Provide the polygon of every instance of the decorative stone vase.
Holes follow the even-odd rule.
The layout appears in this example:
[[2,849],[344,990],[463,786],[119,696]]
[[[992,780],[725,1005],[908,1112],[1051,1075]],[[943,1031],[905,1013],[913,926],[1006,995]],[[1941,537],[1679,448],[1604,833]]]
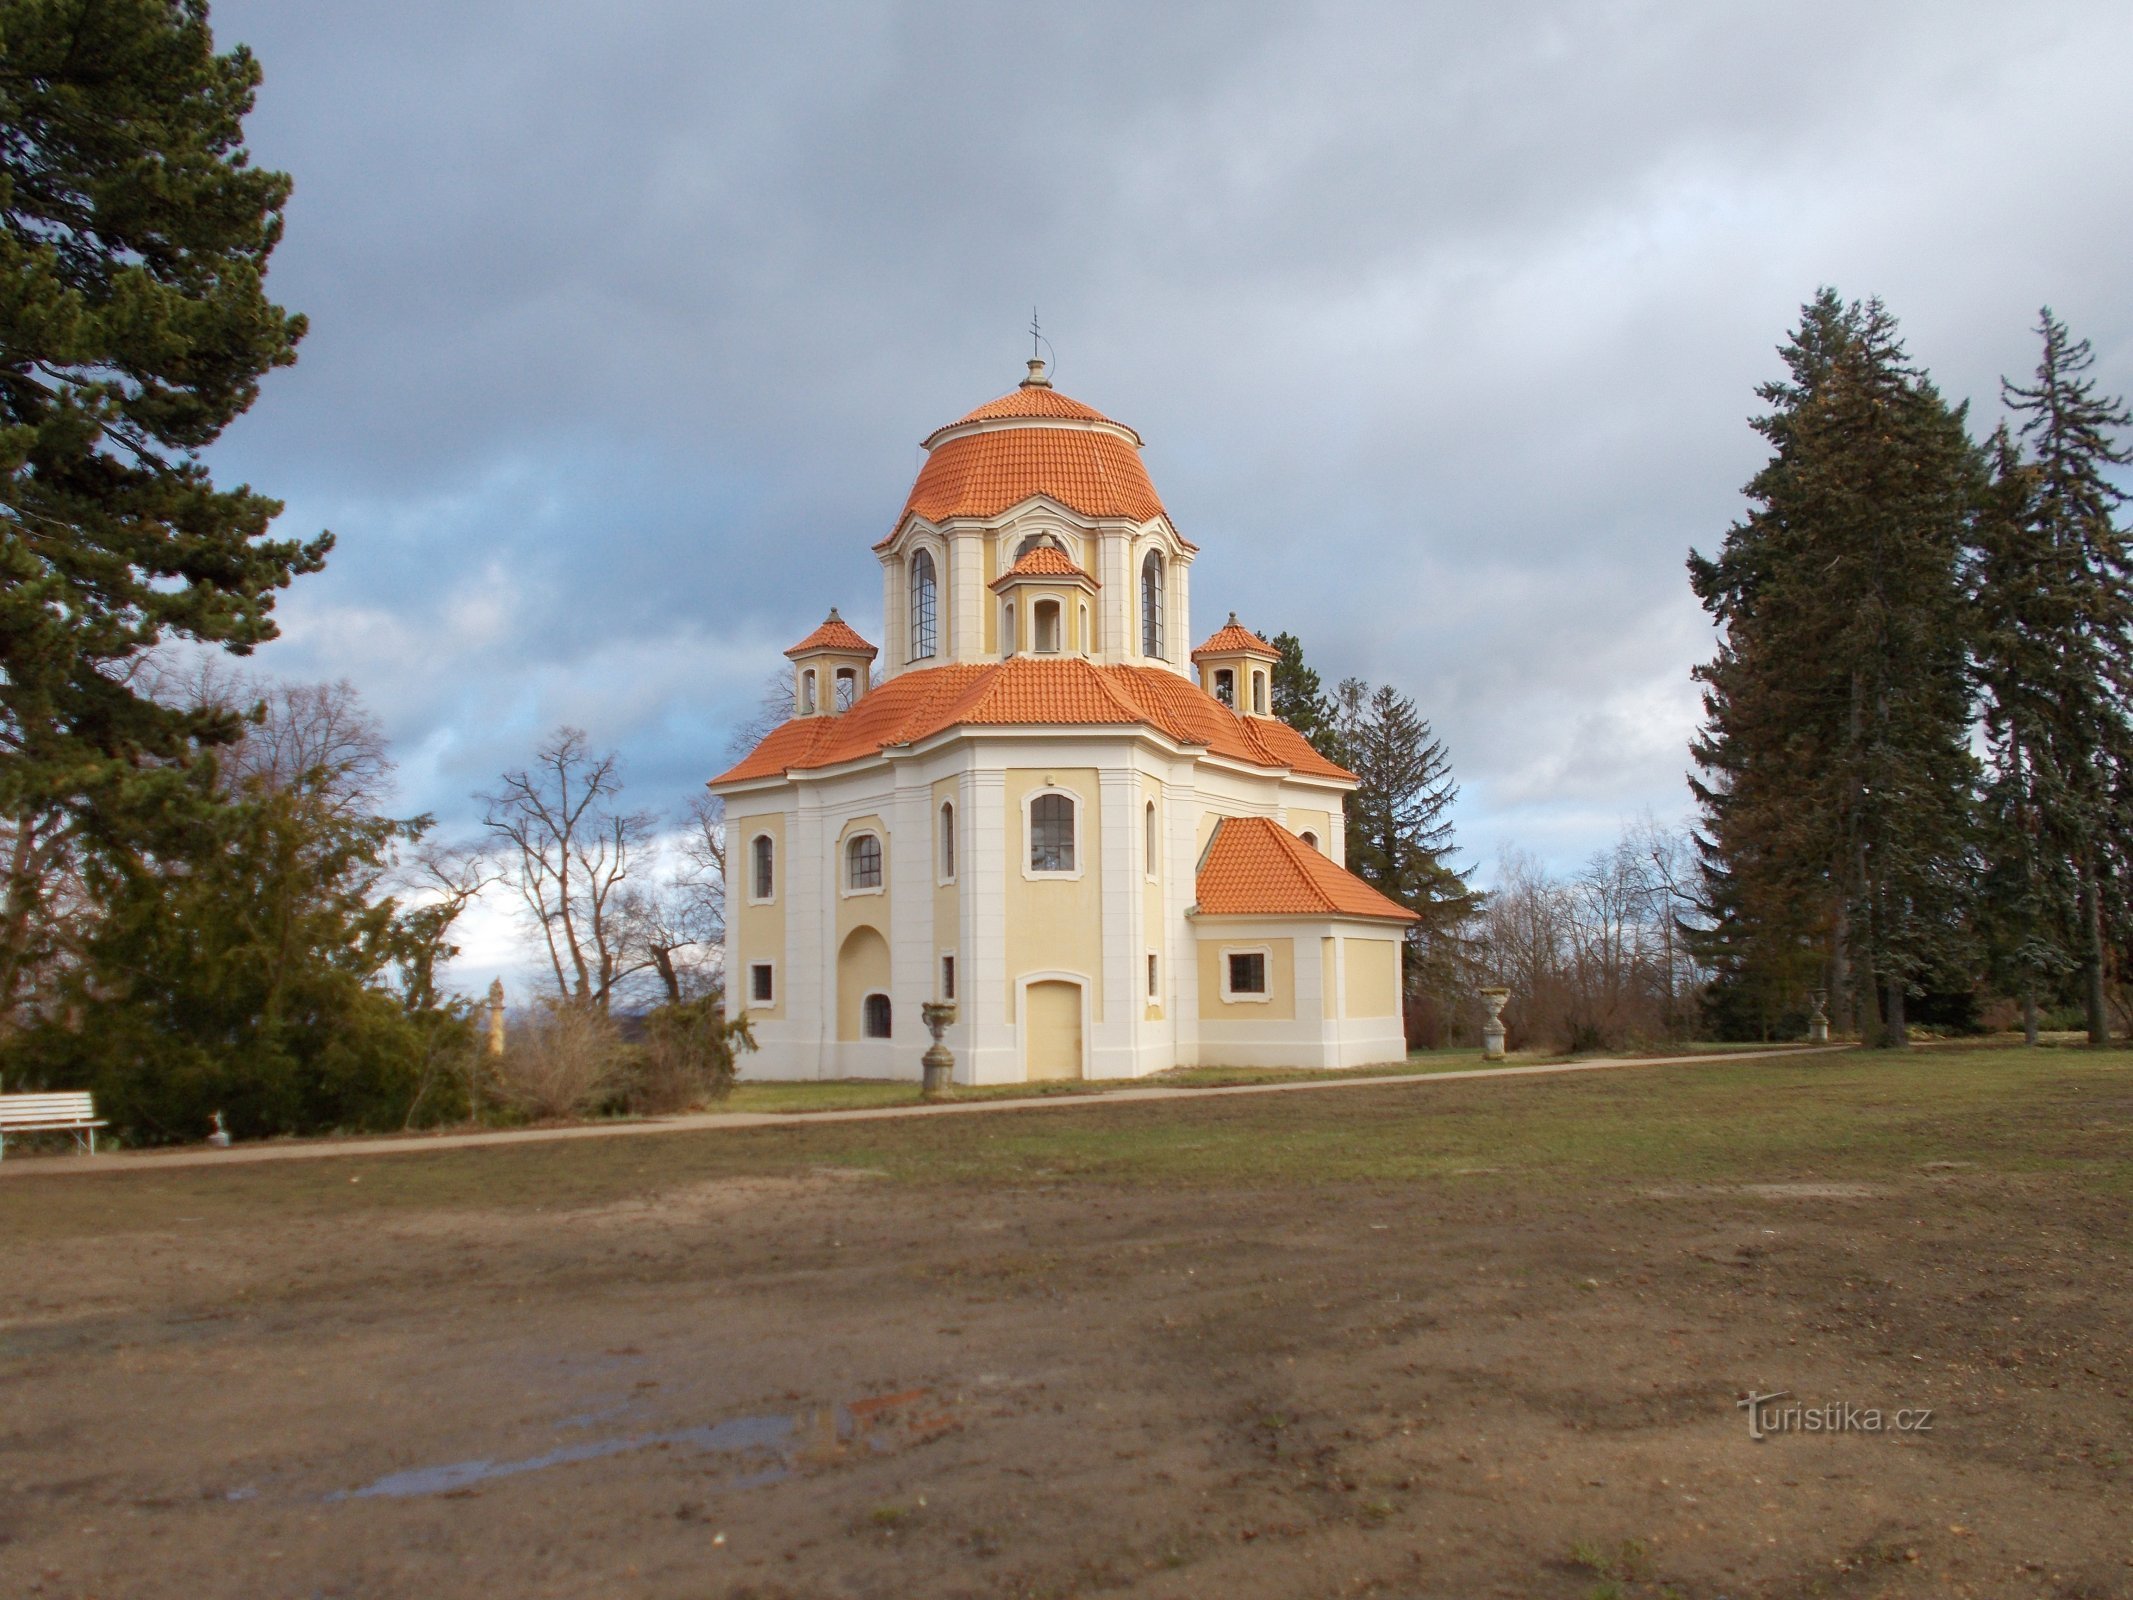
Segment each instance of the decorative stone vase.
[[1827,991],[1817,990],[1811,994],[1812,1007],[1809,1022],[1809,1043],[1814,1044],[1828,1044],[1830,1037],[1830,1023],[1826,1011]]
[[1482,1032],[1483,1044],[1483,1059],[1493,1061],[1503,1060],[1506,1056],[1506,1030],[1501,1018],[1502,1011],[1510,996],[1510,989],[1502,987],[1481,988],[1479,995],[1488,1013]]
[[922,1056],[923,1078],[922,1098],[929,1103],[946,1099],[953,1080],[954,1057],[943,1041],[944,1030],[954,1022],[958,1011],[954,1003],[930,1001],[921,1005],[921,1018],[932,1037],[932,1043]]

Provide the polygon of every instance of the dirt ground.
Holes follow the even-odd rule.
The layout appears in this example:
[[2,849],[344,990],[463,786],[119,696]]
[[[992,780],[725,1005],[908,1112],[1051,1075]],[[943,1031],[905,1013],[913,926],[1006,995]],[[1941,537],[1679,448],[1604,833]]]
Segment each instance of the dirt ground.
[[[141,1216],[108,1178],[12,1184],[0,1312],[0,1594],[54,1596],[1224,1596],[2133,1596],[2132,1277],[2123,1194],[1966,1162],[1913,1161],[1872,1180],[1772,1170],[1756,1182],[1547,1181],[1527,1168],[1445,1167],[1425,1181],[1139,1183],[1026,1167],[1016,1183],[918,1182],[794,1140],[758,1148],[757,1170],[639,1177],[612,1192],[560,1182],[554,1202],[357,1204],[402,1158],[342,1163],[240,1215],[199,1187],[150,1190]],[[1751,1434],[1736,1398],[1754,1389],[1802,1407],[1879,1408],[1882,1432]],[[1162,1111],[1185,1151],[1281,1112],[1236,1102]],[[1462,1087],[1572,1108],[1607,1105],[1593,1084]],[[1324,1116],[1422,1116],[1412,1090],[1357,1092]],[[2065,1114],[2126,1118],[2124,1083]],[[1066,1112],[1091,1139],[1127,1112]],[[67,1210],[101,1185],[94,1228]],[[1895,1431],[1897,1409],[1931,1411],[1925,1427]]]

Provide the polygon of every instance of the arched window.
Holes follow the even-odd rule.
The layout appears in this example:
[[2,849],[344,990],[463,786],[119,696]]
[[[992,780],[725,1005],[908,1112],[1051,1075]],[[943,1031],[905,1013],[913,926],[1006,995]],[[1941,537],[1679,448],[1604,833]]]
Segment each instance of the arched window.
[[892,1011],[890,997],[880,992],[866,995],[863,1006],[863,1031],[866,1038],[887,1039],[892,1036]]
[[1057,600],[1038,600],[1033,609],[1033,648],[1038,653],[1059,653],[1061,646],[1061,606]]
[[1162,658],[1164,654],[1164,566],[1159,552],[1151,550],[1144,560],[1141,578],[1141,653],[1147,657]]
[[1225,706],[1234,709],[1236,702],[1234,671],[1225,668],[1215,671],[1215,698]]
[[952,803],[945,803],[940,807],[939,820],[939,878],[944,882],[954,879],[956,875],[956,841],[954,808]]
[[858,674],[851,668],[839,668],[835,674],[835,690],[834,709],[839,712],[849,709],[859,696]]
[[799,701],[799,712],[804,715],[813,714],[817,705],[817,677],[814,669],[807,669],[802,674]]
[[1016,547],[1014,554],[1017,561],[1036,548],[1050,548],[1067,554],[1064,544],[1056,535],[1049,532],[1039,532],[1030,535],[1021,540]]
[[1151,878],[1157,875],[1159,862],[1159,847],[1157,821],[1157,809],[1153,800],[1145,804],[1144,829],[1144,872]]
[[1314,831],[1303,831],[1300,836],[1301,842],[1316,852],[1320,849],[1320,842]]
[[1075,803],[1069,795],[1046,792],[1036,797],[1030,805],[1030,871],[1044,873],[1070,873],[1075,871],[1076,850],[1075,829]]
[[882,850],[879,836],[871,832],[852,835],[846,846],[846,885],[848,889],[879,889],[882,885]]
[[1090,653],[1092,646],[1092,635],[1090,613],[1087,605],[1083,604],[1078,609],[1078,633],[1076,645],[1078,652],[1085,655]]
[[774,897],[774,845],[770,835],[756,835],[752,841],[753,899],[766,902]]
[[1015,653],[1017,646],[1017,604],[1011,599],[1003,602],[1002,621],[1002,640],[1001,653],[1006,656]]
[[1254,714],[1262,716],[1267,715],[1267,675],[1260,672],[1253,672],[1252,677],[1252,701]]
[[935,564],[931,553],[921,548],[913,556],[910,567],[909,586],[910,616],[910,641],[909,660],[919,660],[934,657],[937,647],[937,585]]

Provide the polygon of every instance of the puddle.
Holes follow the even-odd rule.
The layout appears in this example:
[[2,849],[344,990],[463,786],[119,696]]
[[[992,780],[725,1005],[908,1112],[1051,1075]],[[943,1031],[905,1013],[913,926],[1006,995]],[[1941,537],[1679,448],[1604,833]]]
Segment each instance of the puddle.
[[[505,1478],[652,1449],[678,1449],[737,1458],[746,1469],[724,1487],[739,1490],[778,1482],[805,1467],[833,1464],[856,1448],[880,1455],[938,1435],[955,1426],[952,1416],[928,1389],[873,1396],[793,1413],[772,1413],[728,1419],[714,1424],[634,1434],[563,1446],[535,1455],[509,1460],[476,1459],[416,1468],[389,1474],[361,1487],[326,1495],[328,1501],[449,1495]],[[565,1420],[564,1426],[585,1425],[591,1417]]]

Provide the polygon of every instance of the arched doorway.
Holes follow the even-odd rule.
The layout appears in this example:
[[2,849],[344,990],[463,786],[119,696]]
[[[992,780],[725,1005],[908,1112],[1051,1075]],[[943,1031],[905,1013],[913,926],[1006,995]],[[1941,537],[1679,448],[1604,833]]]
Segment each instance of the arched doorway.
[[849,934],[839,950],[837,972],[837,1036],[840,1041],[857,1041],[870,1038],[867,1028],[867,996],[886,994],[890,989],[890,952],[884,937],[871,926],[861,925]]
[[1028,983],[1023,990],[1023,1026],[1026,1079],[1033,1081],[1083,1078],[1083,985],[1073,980],[1047,979]]

